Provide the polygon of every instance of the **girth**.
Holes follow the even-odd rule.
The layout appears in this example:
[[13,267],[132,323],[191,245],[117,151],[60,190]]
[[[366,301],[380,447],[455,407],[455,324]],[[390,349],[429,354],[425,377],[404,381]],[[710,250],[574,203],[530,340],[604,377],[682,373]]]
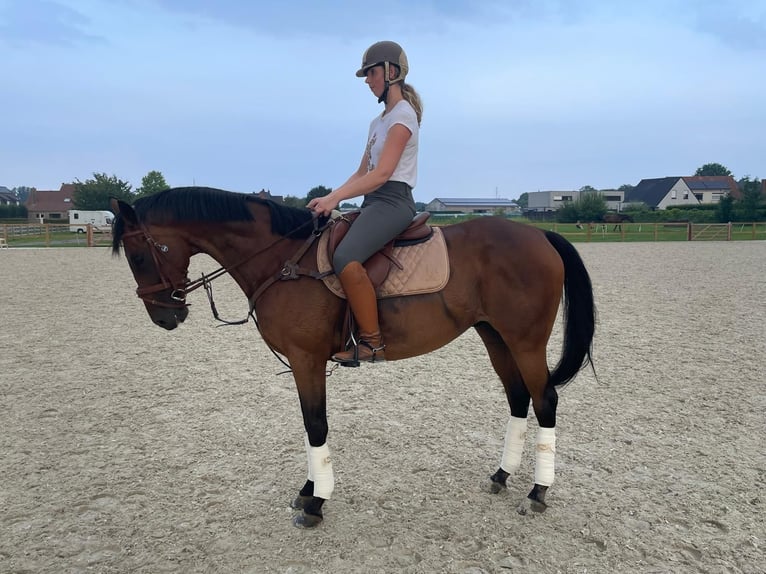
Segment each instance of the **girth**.
[[[430,216],[429,212],[417,213],[408,227],[367,260],[363,264],[374,287],[379,287],[385,280],[393,264],[402,269],[402,265],[393,256],[393,248],[399,246],[412,245],[426,241],[430,238],[433,232],[431,226],[426,223]],[[360,211],[346,212],[332,221],[335,223],[329,228],[328,253],[329,261],[333,261],[333,255],[337,246],[346,234],[354,221],[359,215]]]

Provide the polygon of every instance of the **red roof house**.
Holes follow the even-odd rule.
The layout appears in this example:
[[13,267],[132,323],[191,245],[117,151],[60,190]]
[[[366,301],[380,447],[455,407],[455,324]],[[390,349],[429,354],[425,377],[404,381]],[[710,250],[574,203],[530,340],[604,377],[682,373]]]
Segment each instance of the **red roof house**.
[[62,183],[60,190],[38,190],[33,187],[25,204],[28,211],[28,217],[30,221],[38,222],[42,219],[55,221],[68,222],[68,211],[74,208],[74,198],[75,184],[70,184]]

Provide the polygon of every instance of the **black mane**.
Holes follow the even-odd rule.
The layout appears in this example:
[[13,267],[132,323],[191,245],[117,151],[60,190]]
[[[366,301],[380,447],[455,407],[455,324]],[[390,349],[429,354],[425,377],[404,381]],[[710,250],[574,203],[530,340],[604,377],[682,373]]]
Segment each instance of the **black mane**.
[[[313,230],[313,226],[308,224],[312,219],[312,212],[308,209],[290,207],[250,194],[237,193],[208,187],[182,187],[170,189],[136,200],[133,207],[138,220],[146,224],[158,224],[200,222],[254,221],[254,217],[248,207],[248,203],[257,203],[268,206],[271,219],[271,229],[273,233],[299,238],[308,237]],[[124,233],[125,223],[121,214],[117,214],[113,226],[113,253],[118,253],[121,240]]]

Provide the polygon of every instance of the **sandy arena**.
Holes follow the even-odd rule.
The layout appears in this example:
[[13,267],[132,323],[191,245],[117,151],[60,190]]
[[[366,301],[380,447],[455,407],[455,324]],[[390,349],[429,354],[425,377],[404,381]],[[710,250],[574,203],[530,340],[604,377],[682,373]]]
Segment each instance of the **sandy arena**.
[[[134,293],[135,285],[125,258],[113,259],[107,249],[0,250],[0,573],[432,573],[766,573],[766,366],[766,242],[578,244],[593,279],[599,316],[594,353],[598,378],[586,370],[560,395],[556,475],[545,514],[521,516],[514,510],[533,484],[533,432],[529,432],[524,464],[503,494],[487,493],[488,476],[498,467],[509,409],[478,337],[471,331],[448,347],[418,359],[337,371],[328,379],[330,438],[337,484],[320,527],[310,532],[292,527],[290,502],[307,476],[302,423],[294,384],[251,325],[216,328],[202,291],[192,293],[190,319],[172,333],[154,326]],[[246,299],[227,277],[216,282],[216,303],[224,317],[238,320],[246,313]],[[218,267],[211,259],[194,258],[192,278]],[[550,365],[558,358],[559,331],[550,344]]]

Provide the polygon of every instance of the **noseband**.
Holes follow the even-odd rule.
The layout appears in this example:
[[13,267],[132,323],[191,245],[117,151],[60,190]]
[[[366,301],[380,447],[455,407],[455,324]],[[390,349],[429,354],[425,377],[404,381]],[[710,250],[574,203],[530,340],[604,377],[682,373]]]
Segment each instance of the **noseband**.
[[[174,280],[166,273],[165,269],[172,266],[165,256],[169,249],[167,245],[160,243],[154,239],[142,223],[139,229],[124,234],[123,239],[140,235],[151,247],[150,251],[161,282],[150,286],[140,287],[136,289],[137,296],[146,303],[156,306],[175,309],[182,309],[188,307],[186,300],[187,293],[201,285],[196,285],[190,288],[191,283],[185,273],[181,281]],[[171,302],[159,301],[152,296],[156,293],[169,290]]]

